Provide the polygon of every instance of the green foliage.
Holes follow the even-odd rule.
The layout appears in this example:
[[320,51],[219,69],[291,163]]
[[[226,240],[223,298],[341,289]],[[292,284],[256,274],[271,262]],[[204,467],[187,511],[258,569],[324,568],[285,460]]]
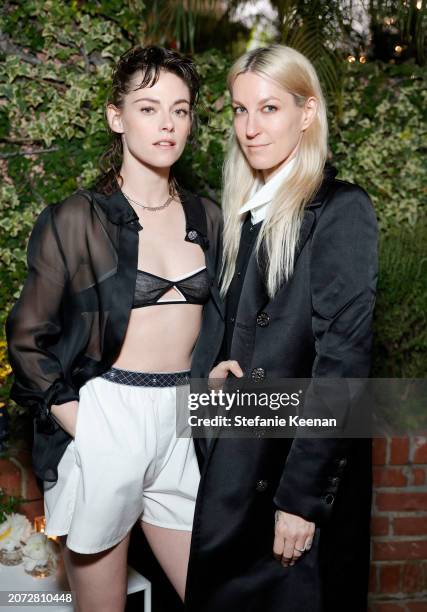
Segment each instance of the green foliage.
[[377,301],[375,315],[375,338],[373,375],[383,378],[402,377],[411,378],[424,377],[426,370],[427,320],[427,254],[425,246],[427,242],[427,218],[423,217],[413,228],[406,224],[391,229],[386,233],[382,233],[380,247],[380,269]]
[[14,513],[25,500],[21,498],[14,496],[10,496],[5,493],[1,488],[0,490],[0,523],[2,523],[7,519],[7,515]]
[[[0,17],[3,55],[0,64],[0,164],[2,179],[0,190],[0,322],[2,330],[6,315],[17,297],[25,275],[25,246],[36,216],[45,205],[60,200],[80,186],[88,186],[97,175],[97,161],[107,141],[103,110],[112,64],[118,55],[140,39],[147,25],[140,19],[144,4],[138,0],[61,3],[57,0],[33,0],[23,3],[9,2]],[[413,65],[349,64],[343,62],[343,83],[342,114],[338,118],[335,107],[330,105],[331,147],[341,177],[361,184],[372,197],[378,214],[382,235],[381,274],[376,325],[378,338],[376,372],[396,372],[400,376],[424,376],[426,365],[420,349],[425,338],[423,313],[427,311],[425,294],[421,290],[421,277],[415,275],[415,262],[420,262],[424,237],[418,227],[424,215],[422,205],[425,200],[425,168],[423,162],[426,144],[425,117],[426,100],[421,69]],[[219,200],[222,162],[232,124],[229,96],[225,89],[225,78],[231,59],[215,49],[196,56],[202,78],[199,132],[194,146],[188,146],[176,172],[188,186]],[[10,380],[2,331],[0,336],[0,379],[6,383],[2,391],[5,395]],[[404,298],[396,293],[402,285],[402,276],[406,287]],[[418,278],[420,282],[409,282],[408,278]],[[409,265],[411,276],[405,276]]]
[[396,224],[406,223],[413,227],[425,209],[427,191],[425,178],[426,174],[425,153],[427,142],[426,111],[427,107],[427,93],[422,69],[411,64],[398,66],[369,63],[365,65],[349,64],[344,97],[344,112],[342,121],[338,124],[331,117],[331,143],[335,162],[340,170],[340,174],[348,180],[360,183],[368,192],[374,201],[381,228],[386,231]]
[[298,0],[287,0],[283,1],[273,2],[278,8],[282,25],[280,29],[280,42],[299,51],[309,58],[315,67],[330,107],[334,109],[336,116],[340,118],[342,114],[342,100],[344,81],[343,58],[346,54],[342,48],[337,48],[337,42],[346,39],[343,23],[346,13],[350,13],[350,7],[344,7],[343,3],[336,0],[325,2],[321,0],[313,0],[309,3]]
[[200,94],[200,102],[198,114],[199,126],[196,141],[193,147],[188,147],[185,153],[177,166],[177,174],[188,187],[195,188],[219,200],[221,183],[221,169],[232,121],[232,114],[229,93],[225,89],[226,75],[231,63],[230,59],[226,58],[219,51],[210,51],[196,57],[202,83]]

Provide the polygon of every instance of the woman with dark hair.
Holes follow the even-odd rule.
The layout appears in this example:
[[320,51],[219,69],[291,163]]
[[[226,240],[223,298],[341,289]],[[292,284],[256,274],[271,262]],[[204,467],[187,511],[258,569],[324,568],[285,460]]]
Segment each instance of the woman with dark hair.
[[175,52],[157,47],[137,48],[124,53],[116,67],[106,113],[113,144],[103,159],[104,171],[94,188],[79,191],[59,203],[45,208],[37,219],[28,246],[28,274],[22,292],[7,321],[10,360],[15,376],[11,397],[32,410],[35,420],[33,459],[36,474],[45,484],[46,534],[61,536],[70,586],[76,593],[76,608],[81,612],[117,612],[124,609],[126,594],[126,564],[129,532],[139,518],[149,544],[179,595],[183,598],[196,493],[200,477],[192,438],[178,438],[175,431],[176,387],[188,385],[191,356],[201,328],[202,310],[216,308],[219,298],[211,281],[215,274],[221,210],[212,202],[181,189],[173,177],[171,168],[181,155],[194,125],[199,79],[193,62]]
[[[326,162],[328,151],[326,106],[316,71],[307,58],[295,50],[279,44],[251,51],[236,60],[229,73],[229,86],[234,114],[234,129],[225,165],[223,197],[224,220],[222,294],[226,297],[225,320],[212,311],[193,357],[192,376],[219,379],[211,385],[223,384],[226,376],[245,377],[253,386],[278,385],[281,379],[308,379],[301,416],[323,416],[317,390],[330,379],[340,379],[340,388],[346,388],[346,378],[367,378],[369,371],[377,272],[377,228],[374,210],[366,192],[358,186],[335,178],[336,170]],[[269,437],[269,430],[257,432],[258,437],[229,439],[220,437],[200,446],[205,455],[194,520],[186,599],[188,612],[342,612],[366,612],[369,571],[369,533],[371,486],[371,440],[345,438],[339,428],[329,430],[331,437]],[[347,418],[345,395],[336,410],[342,423]]]

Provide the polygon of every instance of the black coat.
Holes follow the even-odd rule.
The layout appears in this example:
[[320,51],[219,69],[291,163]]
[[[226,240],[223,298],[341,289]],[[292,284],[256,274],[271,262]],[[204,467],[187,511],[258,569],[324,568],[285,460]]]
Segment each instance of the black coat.
[[[371,445],[369,439],[219,439],[199,444],[202,476],[196,507],[187,584],[186,605],[190,612],[332,612],[345,610],[366,612],[369,568],[369,529],[371,494]],[[335,179],[335,171],[328,169],[320,191],[306,208],[301,228],[294,273],[272,300],[268,298],[254,253],[250,256],[239,304],[229,358],[238,361],[247,377],[256,379],[328,377],[364,378],[369,375],[372,332],[371,328],[377,277],[377,224],[371,201],[360,187]],[[272,556],[274,533],[274,513],[277,508],[302,517],[317,524],[313,546],[293,567],[284,568]],[[209,320],[204,321],[202,335],[193,358],[193,377],[206,377],[217,358],[224,333],[224,320],[212,310]]]

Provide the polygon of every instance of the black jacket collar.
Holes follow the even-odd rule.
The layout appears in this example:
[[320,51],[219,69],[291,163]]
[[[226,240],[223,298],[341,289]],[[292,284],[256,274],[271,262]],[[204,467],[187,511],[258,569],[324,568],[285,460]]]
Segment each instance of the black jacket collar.
[[[179,194],[183,206],[186,222],[186,235],[185,239],[191,242],[200,244],[204,249],[207,248],[207,228],[206,215],[202,204],[200,198],[186,190],[179,188]],[[138,216],[119,188],[110,195],[106,195],[95,190],[92,191],[93,196],[105,212],[106,215],[111,222],[119,225],[131,223],[138,223]],[[142,229],[141,225],[138,229]]]
[[332,181],[333,181],[338,172],[337,169],[328,162],[326,162],[324,169],[323,180],[318,190],[312,199],[305,207],[306,209],[313,208],[317,206],[321,205],[328,190]]

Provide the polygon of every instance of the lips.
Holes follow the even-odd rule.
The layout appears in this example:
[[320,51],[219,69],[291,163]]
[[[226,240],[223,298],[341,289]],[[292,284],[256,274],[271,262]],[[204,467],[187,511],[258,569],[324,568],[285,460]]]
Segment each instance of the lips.
[[262,148],[268,146],[269,146],[270,143],[266,143],[266,144],[247,145],[246,144],[247,148],[252,149]]
[[171,148],[175,146],[176,142],[172,140],[161,140],[159,141],[154,143],[154,146],[162,147],[163,148]]

